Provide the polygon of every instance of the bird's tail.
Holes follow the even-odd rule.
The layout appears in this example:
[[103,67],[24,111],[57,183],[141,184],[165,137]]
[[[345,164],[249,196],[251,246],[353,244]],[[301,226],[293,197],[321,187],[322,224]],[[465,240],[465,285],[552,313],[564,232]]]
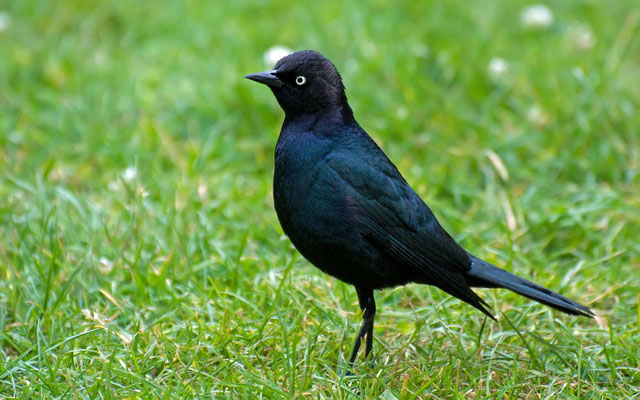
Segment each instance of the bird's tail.
[[595,315],[590,309],[574,301],[534,283],[510,273],[472,255],[470,255],[472,262],[471,268],[465,277],[469,286],[475,287],[504,288],[568,314],[585,316],[593,318]]

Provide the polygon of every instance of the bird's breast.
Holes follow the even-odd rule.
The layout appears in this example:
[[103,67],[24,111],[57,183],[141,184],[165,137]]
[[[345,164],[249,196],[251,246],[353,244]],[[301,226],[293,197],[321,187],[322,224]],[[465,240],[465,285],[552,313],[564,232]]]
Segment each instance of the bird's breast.
[[310,219],[317,220],[318,207],[322,208],[323,204],[335,202],[335,199],[328,198],[329,194],[326,186],[319,184],[324,178],[323,160],[331,149],[330,144],[316,138],[311,135],[302,133],[294,137],[281,136],[276,147],[274,178],[274,202],[277,213],[284,230],[289,235],[293,234],[292,230],[298,225],[308,224]]
[[[335,147],[335,143],[325,139],[300,134],[294,138],[280,138],[276,150],[274,178],[274,203],[277,215],[283,229],[296,247],[303,255],[319,267],[327,272],[329,262],[324,259],[328,253],[335,254],[339,246],[357,235],[347,210],[348,196],[344,183],[326,163]],[[333,256],[333,263],[337,262]]]

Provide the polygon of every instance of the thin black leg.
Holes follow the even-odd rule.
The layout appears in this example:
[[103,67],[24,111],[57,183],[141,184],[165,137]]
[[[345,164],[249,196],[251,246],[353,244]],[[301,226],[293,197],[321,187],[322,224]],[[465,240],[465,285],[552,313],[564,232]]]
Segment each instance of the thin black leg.
[[373,333],[374,320],[376,312],[375,300],[373,294],[373,290],[355,287],[358,295],[360,307],[363,312],[363,322],[356,338],[351,356],[349,364],[352,365],[354,362],[361,345],[362,340],[366,335],[365,359],[368,357],[372,349]]
[[[373,307],[373,314],[371,317],[369,325],[368,325],[366,341],[365,354],[365,361],[369,356],[371,352],[373,343],[373,330],[374,326],[375,308],[375,302],[372,301]],[[372,299],[373,301],[373,296]]]

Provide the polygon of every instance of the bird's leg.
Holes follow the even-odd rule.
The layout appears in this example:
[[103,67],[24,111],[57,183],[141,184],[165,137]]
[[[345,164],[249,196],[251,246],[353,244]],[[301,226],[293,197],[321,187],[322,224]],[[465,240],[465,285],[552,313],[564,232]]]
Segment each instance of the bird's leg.
[[[372,293],[369,304],[365,311],[365,317],[369,320],[367,332],[365,352],[365,360],[368,359],[370,353],[372,349],[373,341],[373,336],[374,320],[376,312],[375,300]],[[370,314],[368,318],[366,316],[367,312]]]
[[365,351],[365,360],[369,355],[372,348],[374,319],[376,312],[375,300],[373,294],[373,290],[369,289],[356,288],[359,300],[360,307],[363,312],[363,322],[356,338],[350,360],[349,364],[352,365],[354,362],[360,347],[362,340],[365,336],[367,337]]

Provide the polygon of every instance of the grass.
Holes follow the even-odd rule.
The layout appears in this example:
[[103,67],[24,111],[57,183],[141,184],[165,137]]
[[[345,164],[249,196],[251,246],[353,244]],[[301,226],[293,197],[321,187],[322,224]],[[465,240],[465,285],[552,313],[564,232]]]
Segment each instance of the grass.
[[[10,22],[0,34],[0,396],[4,398],[384,398],[557,398],[614,399],[638,397],[640,390],[640,45],[640,13],[634,0],[549,2],[554,19],[548,28],[525,28],[519,14],[530,3],[521,1],[388,3],[262,2],[114,2],[9,0],[0,6]],[[266,69],[262,54],[274,44],[321,50],[341,69],[355,114],[460,243],[479,256],[591,306],[600,316],[595,320],[568,317],[505,291],[479,290],[500,319],[487,322],[480,313],[433,288],[414,285],[378,293],[373,363],[358,363],[355,378],[341,375],[361,318],[353,289],[322,274],[296,253],[277,223],[271,199],[272,156],[282,114],[268,90],[243,79],[245,74]],[[488,65],[498,57],[508,62],[506,71],[488,71]]]

